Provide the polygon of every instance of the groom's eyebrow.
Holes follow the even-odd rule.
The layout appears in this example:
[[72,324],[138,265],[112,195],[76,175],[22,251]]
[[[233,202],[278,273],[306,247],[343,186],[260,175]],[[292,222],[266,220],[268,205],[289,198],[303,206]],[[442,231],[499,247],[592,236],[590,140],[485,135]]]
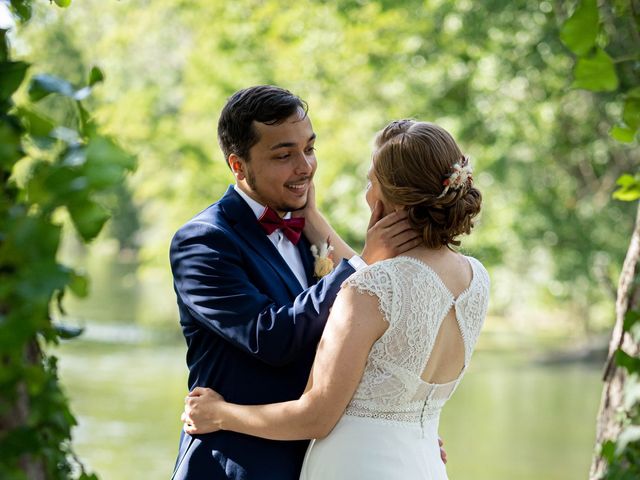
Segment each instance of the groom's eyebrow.
[[[295,142],[282,142],[277,144],[276,144],[271,147],[270,150],[275,150],[281,148],[293,147],[297,145],[296,144]],[[314,132],[309,138],[307,141],[307,144],[315,140],[316,139],[316,135]]]

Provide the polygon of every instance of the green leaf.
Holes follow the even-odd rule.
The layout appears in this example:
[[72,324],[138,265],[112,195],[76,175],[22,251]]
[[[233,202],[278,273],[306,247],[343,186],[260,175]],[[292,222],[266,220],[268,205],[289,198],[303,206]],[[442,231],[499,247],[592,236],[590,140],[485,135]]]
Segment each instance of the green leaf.
[[21,84],[24,79],[27,70],[30,64],[23,62],[2,62],[0,65],[0,101],[5,101],[11,97]]
[[68,97],[73,98],[75,91],[74,87],[66,80],[51,75],[43,74],[33,76],[29,89],[29,97],[32,101],[36,102],[52,93],[57,93]]
[[98,480],[98,478],[95,474],[91,474],[84,472],[82,472],[82,473],[78,480]]
[[95,238],[101,230],[105,223],[110,217],[106,209],[97,203],[87,198],[83,201],[75,201],[66,206],[68,209],[75,227],[85,242],[89,242]]
[[636,323],[635,325],[631,326],[629,330],[629,334],[634,342],[640,344],[640,323]]
[[50,133],[51,137],[62,141],[66,143],[70,146],[76,147],[81,144],[81,140],[79,135],[77,131],[61,126],[56,126]]
[[0,122],[0,171],[11,171],[13,166],[23,155],[21,144],[22,126],[16,121],[8,121],[11,117],[6,117],[6,121]]
[[609,464],[613,461],[615,453],[615,443],[610,440],[606,440],[602,445],[601,452],[601,456],[605,459],[606,459]]
[[90,87],[84,87],[80,89],[76,91],[75,91],[72,98],[75,100],[80,101],[85,99],[86,98],[91,94],[92,90]]
[[89,292],[89,282],[87,277],[72,271],[70,274],[70,281],[68,285],[69,289],[77,296],[81,298],[85,298]]
[[88,83],[91,87],[100,82],[104,81],[105,77],[103,72],[99,67],[93,66],[90,72],[89,78],[89,82]]
[[615,353],[615,360],[617,365],[621,367],[626,369],[629,373],[640,372],[640,359],[631,356],[619,348]]
[[55,127],[54,121],[34,111],[24,107],[18,108],[18,113],[23,121],[28,132],[33,136],[39,136],[43,137],[48,136]]
[[571,17],[564,23],[560,33],[560,38],[567,47],[578,56],[585,56],[595,45],[598,29],[599,18],[597,4],[597,0],[582,0]]
[[110,138],[102,136],[94,136],[90,141],[86,151],[86,174],[91,186],[102,189],[107,188],[111,188],[120,182],[126,171],[130,171],[134,169],[136,165],[135,157],[129,154],[120,147]]
[[640,198],[640,180],[637,176],[633,176],[628,174],[625,174],[618,178],[617,183],[620,188],[613,193],[613,198],[624,201],[634,201]]
[[30,20],[32,13],[32,8],[30,0],[11,0],[11,6],[12,10],[16,13],[22,22],[26,22]]
[[56,4],[60,7],[65,8],[71,5],[71,0],[54,0]]
[[56,292],[55,297],[55,303],[59,311],[62,315],[66,315],[66,311],[63,305],[63,300],[65,295],[65,291],[64,290],[60,290]]
[[75,104],[77,109],[78,115],[77,114],[78,122],[78,129],[81,134],[86,137],[91,136],[95,129],[90,119],[90,115],[79,100]]
[[80,327],[71,326],[66,324],[57,323],[52,326],[60,338],[65,339],[70,339],[75,338],[79,336],[84,332],[84,328]]
[[636,129],[632,129],[625,126],[616,125],[611,129],[610,133],[611,137],[618,141],[622,143],[631,143],[635,138],[636,133]]
[[623,119],[630,129],[636,130],[640,125],[640,98],[632,96],[628,96],[625,101],[623,113]]
[[593,91],[615,91],[618,87],[618,79],[613,62],[607,53],[601,49],[597,49],[595,53],[588,57],[580,57],[577,61],[574,70],[574,81],[572,85],[573,88],[581,88]]
[[33,77],[29,89],[29,96],[32,101],[36,102],[52,93],[56,93],[61,95],[78,101],[86,98],[90,95],[92,91],[91,87],[85,87],[77,89],[69,82],[61,78],[46,74],[41,74]]
[[637,374],[628,376],[623,389],[623,407],[625,411],[630,411],[636,404],[640,404],[640,383]]
[[79,172],[66,165],[58,163],[54,164],[44,161],[39,161],[33,165],[30,176],[27,181],[26,186],[26,191],[30,203],[35,204],[46,211],[50,212],[62,205],[66,205],[69,200],[80,196],[84,198],[86,194],[78,194],[78,191],[83,189],[78,179]]
[[630,310],[626,312],[624,319],[623,328],[624,331],[630,331],[631,327],[639,321],[640,321],[640,311],[636,310]]
[[0,62],[4,63],[9,61],[9,44],[8,40],[7,35],[8,30],[0,27]]
[[636,425],[630,425],[624,428],[618,437],[617,441],[616,450],[616,455],[621,455],[629,443],[635,442],[640,440],[640,426]]
[[122,168],[128,170],[133,170],[136,165],[135,157],[125,151],[110,138],[106,136],[94,136],[90,141],[87,150],[87,157],[91,162],[100,163],[111,163],[117,165]]
[[616,182],[616,184],[617,184],[624,187],[632,186],[636,184],[640,180],[635,177],[635,176],[628,174],[624,174],[618,178]]

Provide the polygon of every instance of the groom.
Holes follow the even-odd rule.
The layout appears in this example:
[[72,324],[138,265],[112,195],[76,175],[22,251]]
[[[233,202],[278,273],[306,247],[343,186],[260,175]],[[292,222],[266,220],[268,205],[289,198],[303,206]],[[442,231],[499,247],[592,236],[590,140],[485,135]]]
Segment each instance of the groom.
[[[214,388],[230,402],[241,404],[263,404],[295,399],[302,394],[329,311],[342,282],[359,268],[370,262],[390,257],[415,245],[408,224],[401,214],[394,214],[380,220],[378,211],[373,215],[362,257],[358,257],[336,234],[316,210],[311,189],[316,166],[314,147],[315,135],[303,101],[288,91],[274,86],[256,86],[239,91],[230,97],[221,114],[218,126],[219,144],[237,182],[218,201],[197,215],[178,230],[171,244],[170,255],[181,325],[188,347],[189,389],[199,386]],[[183,432],[173,478],[177,480],[221,479],[250,480],[297,480],[308,441],[272,441],[226,431],[209,434],[192,436]],[[314,278],[314,261],[309,244],[328,237],[335,247],[334,257],[341,259],[332,272],[320,279]],[[307,227],[302,235],[303,219],[289,217],[302,209],[307,217]]]

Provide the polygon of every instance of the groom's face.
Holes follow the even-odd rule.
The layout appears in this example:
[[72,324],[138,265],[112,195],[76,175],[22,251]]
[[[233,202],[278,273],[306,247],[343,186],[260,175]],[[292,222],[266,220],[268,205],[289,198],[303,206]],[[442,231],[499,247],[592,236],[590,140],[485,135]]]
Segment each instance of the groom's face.
[[280,124],[270,125],[253,122],[260,140],[249,150],[249,161],[230,154],[229,161],[240,188],[261,204],[269,206],[282,215],[286,212],[303,209],[306,205],[309,187],[317,166],[314,148],[315,135],[309,118],[301,110]]

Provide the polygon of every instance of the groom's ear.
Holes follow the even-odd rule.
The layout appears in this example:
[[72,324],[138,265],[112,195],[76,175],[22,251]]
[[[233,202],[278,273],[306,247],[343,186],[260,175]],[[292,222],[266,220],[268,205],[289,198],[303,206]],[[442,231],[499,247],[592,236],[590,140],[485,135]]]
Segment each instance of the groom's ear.
[[228,158],[228,163],[233,173],[237,180],[245,180],[244,162],[238,155],[234,154],[230,154]]

